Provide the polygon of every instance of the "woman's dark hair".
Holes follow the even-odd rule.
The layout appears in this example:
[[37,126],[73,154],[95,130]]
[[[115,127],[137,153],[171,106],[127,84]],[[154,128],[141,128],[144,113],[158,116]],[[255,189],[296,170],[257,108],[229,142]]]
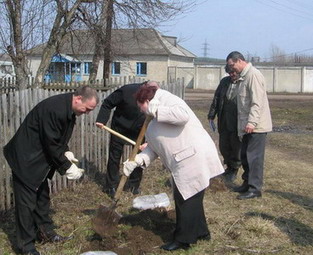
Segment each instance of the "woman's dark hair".
[[139,89],[135,95],[135,97],[136,101],[142,104],[143,103],[147,100],[152,100],[158,88],[159,87],[149,85],[149,83],[142,85]]

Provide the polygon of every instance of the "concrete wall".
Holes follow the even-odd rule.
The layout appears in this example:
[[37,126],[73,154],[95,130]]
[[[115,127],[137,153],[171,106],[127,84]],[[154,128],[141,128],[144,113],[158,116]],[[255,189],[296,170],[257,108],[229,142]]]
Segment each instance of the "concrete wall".
[[[265,78],[266,83],[268,92],[278,92],[301,93],[313,93],[313,67],[267,67],[254,65],[261,71]],[[226,75],[224,71],[224,66],[218,65],[195,65],[194,76],[194,83],[193,88],[198,89],[215,90],[218,85],[220,80]]]

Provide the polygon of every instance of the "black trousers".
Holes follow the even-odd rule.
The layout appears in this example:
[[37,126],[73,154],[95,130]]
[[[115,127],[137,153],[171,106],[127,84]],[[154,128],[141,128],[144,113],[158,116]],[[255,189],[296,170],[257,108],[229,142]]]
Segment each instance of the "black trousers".
[[241,158],[244,171],[242,178],[247,185],[248,183],[250,191],[256,190],[261,191],[263,184],[263,175],[264,161],[265,149],[266,137],[267,133],[250,133],[252,134],[247,134],[243,136],[242,143]]
[[50,201],[48,181],[47,178],[36,191],[32,189],[27,186],[13,174],[13,187],[15,202],[16,231],[17,243],[18,248],[24,251],[28,251],[35,248],[36,233],[39,228],[44,231],[53,231],[52,220],[49,215],[50,207]]
[[[107,188],[117,188],[120,178],[120,163],[123,152],[124,145],[125,145],[123,141],[119,138],[115,136],[111,135],[110,139],[109,150],[109,154],[107,168],[106,182]],[[143,169],[137,166],[129,177],[128,182],[128,187],[130,188],[135,187],[133,188],[138,188],[140,185],[140,181],[141,183]]]
[[227,131],[222,131],[219,135],[219,148],[224,160],[224,164],[226,164],[228,168],[237,169],[241,166],[241,148],[242,144],[240,140],[236,131],[235,132],[229,131],[225,130]]
[[203,201],[205,190],[199,192],[190,198],[185,201],[174,183],[174,195],[176,215],[176,227],[174,233],[174,240],[184,243],[196,243],[199,237],[209,234],[209,232],[205,217],[203,205]]

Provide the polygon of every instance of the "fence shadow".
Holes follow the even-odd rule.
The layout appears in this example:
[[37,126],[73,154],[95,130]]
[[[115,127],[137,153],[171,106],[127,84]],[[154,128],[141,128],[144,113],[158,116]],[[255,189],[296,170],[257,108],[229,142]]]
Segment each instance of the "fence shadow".
[[285,192],[273,190],[267,190],[267,192],[283,198],[287,199],[293,203],[298,205],[308,210],[313,211],[313,198],[289,192]]
[[276,226],[283,232],[287,234],[293,244],[303,246],[311,246],[313,242],[313,229],[297,220],[283,217],[275,217],[271,215],[264,213],[253,212],[249,212],[245,214],[247,215],[245,216],[255,217],[259,217],[263,219],[272,221],[274,224]]

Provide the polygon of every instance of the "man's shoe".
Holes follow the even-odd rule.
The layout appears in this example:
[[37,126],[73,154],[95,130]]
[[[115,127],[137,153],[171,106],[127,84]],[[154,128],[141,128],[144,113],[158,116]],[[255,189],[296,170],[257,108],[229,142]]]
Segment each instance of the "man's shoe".
[[248,191],[238,196],[237,199],[242,200],[246,199],[250,199],[260,197],[262,196],[261,192],[256,190],[257,191]]
[[198,240],[208,241],[211,240],[211,236],[209,232],[208,234],[202,235],[198,237]]
[[40,255],[40,254],[36,249],[32,249],[32,250],[22,252],[21,254],[26,255]]
[[238,170],[239,169],[231,168],[227,168],[223,174],[223,177],[226,182],[234,182],[237,176]]
[[114,188],[108,188],[106,191],[106,192],[110,198],[114,198],[116,191],[116,189]]
[[50,242],[51,243],[65,242],[72,239],[73,237],[74,236],[64,237],[62,236],[57,234],[53,231],[54,232],[47,233],[39,232],[38,235],[38,241],[44,243]]
[[133,195],[137,195],[141,193],[141,192],[140,188],[132,187],[131,186],[130,191]]
[[249,185],[245,184],[242,184],[241,186],[233,188],[233,190],[234,192],[243,193],[247,192],[249,189]]
[[185,249],[185,250],[191,247],[190,246],[188,243],[183,243],[176,241],[172,241],[174,242],[171,242],[161,246],[160,248],[164,250],[171,251],[173,251],[179,249]]

